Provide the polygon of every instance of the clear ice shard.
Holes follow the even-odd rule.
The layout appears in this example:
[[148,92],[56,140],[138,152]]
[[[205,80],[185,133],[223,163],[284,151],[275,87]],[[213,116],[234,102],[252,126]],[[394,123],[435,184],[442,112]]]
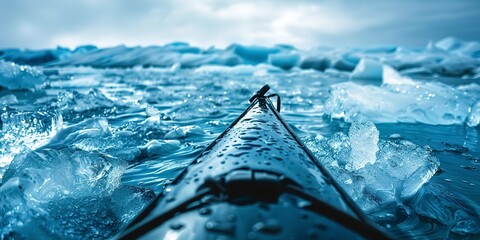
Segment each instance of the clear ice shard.
[[354,122],[350,128],[348,135],[341,132],[336,133],[328,139],[320,136],[305,139],[306,144],[323,164],[341,184],[360,207],[367,211],[392,202],[402,202],[416,193],[434,174],[438,170],[440,163],[432,154],[428,147],[421,147],[407,141],[402,140],[388,141],[379,139],[379,133],[374,124],[370,122]]

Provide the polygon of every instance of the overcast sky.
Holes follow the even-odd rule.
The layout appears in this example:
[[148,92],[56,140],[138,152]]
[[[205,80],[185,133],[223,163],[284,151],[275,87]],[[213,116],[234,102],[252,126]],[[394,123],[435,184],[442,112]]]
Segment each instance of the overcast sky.
[[174,41],[185,41],[195,45],[206,47],[213,45],[223,47],[235,42],[247,44],[268,45],[279,43],[292,44],[300,48],[307,48],[317,46],[332,46],[336,47],[353,46],[397,45],[406,46],[425,46],[429,40],[437,40],[447,36],[453,36],[467,40],[480,40],[480,0],[403,0],[399,1],[385,0],[316,0],[208,0],[204,1],[196,0],[84,0],[80,1],[62,0],[0,0],[0,48],[12,47],[29,48],[47,48],[59,45],[73,47],[84,44],[93,44],[103,47],[124,44],[129,46],[142,45],[159,45]]

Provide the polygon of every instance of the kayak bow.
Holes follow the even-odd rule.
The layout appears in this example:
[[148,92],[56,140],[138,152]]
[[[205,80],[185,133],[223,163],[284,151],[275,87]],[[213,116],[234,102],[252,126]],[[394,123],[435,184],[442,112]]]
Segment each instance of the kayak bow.
[[[250,106],[215,140],[170,184],[165,187],[162,193],[131,222],[119,237],[121,239],[293,239],[389,239],[387,235],[375,227],[294,133],[279,114],[280,103],[279,95],[265,96],[270,88],[266,85],[250,99]],[[277,109],[268,97],[277,96]]]

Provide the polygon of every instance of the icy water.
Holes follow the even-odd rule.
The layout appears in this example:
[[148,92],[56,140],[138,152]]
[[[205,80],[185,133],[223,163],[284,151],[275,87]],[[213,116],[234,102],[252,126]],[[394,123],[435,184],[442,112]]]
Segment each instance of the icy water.
[[[423,239],[480,239],[480,179],[478,172],[480,167],[479,88],[477,79],[416,74],[405,77],[389,67],[383,69],[380,83],[373,80],[357,80],[347,71],[322,71],[295,69],[287,71],[265,65],[228,67],[170,68],[126,68],[106,69],[61,66],[31,67],[1,61],[3,87],[0,91],[0,239],[104,239],[115,235],[152,199],[247,107],[250,95],[266,83],[282,97],[282,115],[289,124],[372,220],[394,235]],[[28,90],[8,82],[13,74]],[[362,74],[369,74],[370,66]]]

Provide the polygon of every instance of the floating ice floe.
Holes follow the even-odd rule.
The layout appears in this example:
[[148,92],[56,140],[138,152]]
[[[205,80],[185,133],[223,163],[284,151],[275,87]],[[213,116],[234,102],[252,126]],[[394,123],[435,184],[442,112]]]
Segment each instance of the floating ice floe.
[[450,86],[437,82],[425,82],[415,81],[409,78],[400,76],[397,72],[388,66],[383,66],[383,86],[362,85],[351,82],[346,82],[334,85],[331,88],[330,96],[327,100],[325,106],[325,112],[334,118],[343,118],[346,122],[371,120],[376,123],[398,122],[436,124],[446,125],[451,124],[460,124],[467,122],[469,126],[475,125],[475,105],[479,98],[479,92],[474,85],[469,86],[457,87]]
[[440,163],[432,154],[428,147],[421,147],[407,141],[401,140],[391,141],[379,140],[379,133],[374,124],[370,122],[354,122],[350,128],[348,135],[341,132],[336,133],[328,139],[320,136],[304,139],[307,145],[322,163],[362,209],[368,211],[392,202],[402,202],[416,194],[419,189],[431,178],[438,169]]
[[0,60],[0,88],[15,89],[33,89],[41,85],[45,82],[46,78],[42,71],[34,67],[23,65],[19,65],[15,63],[6,61]]

